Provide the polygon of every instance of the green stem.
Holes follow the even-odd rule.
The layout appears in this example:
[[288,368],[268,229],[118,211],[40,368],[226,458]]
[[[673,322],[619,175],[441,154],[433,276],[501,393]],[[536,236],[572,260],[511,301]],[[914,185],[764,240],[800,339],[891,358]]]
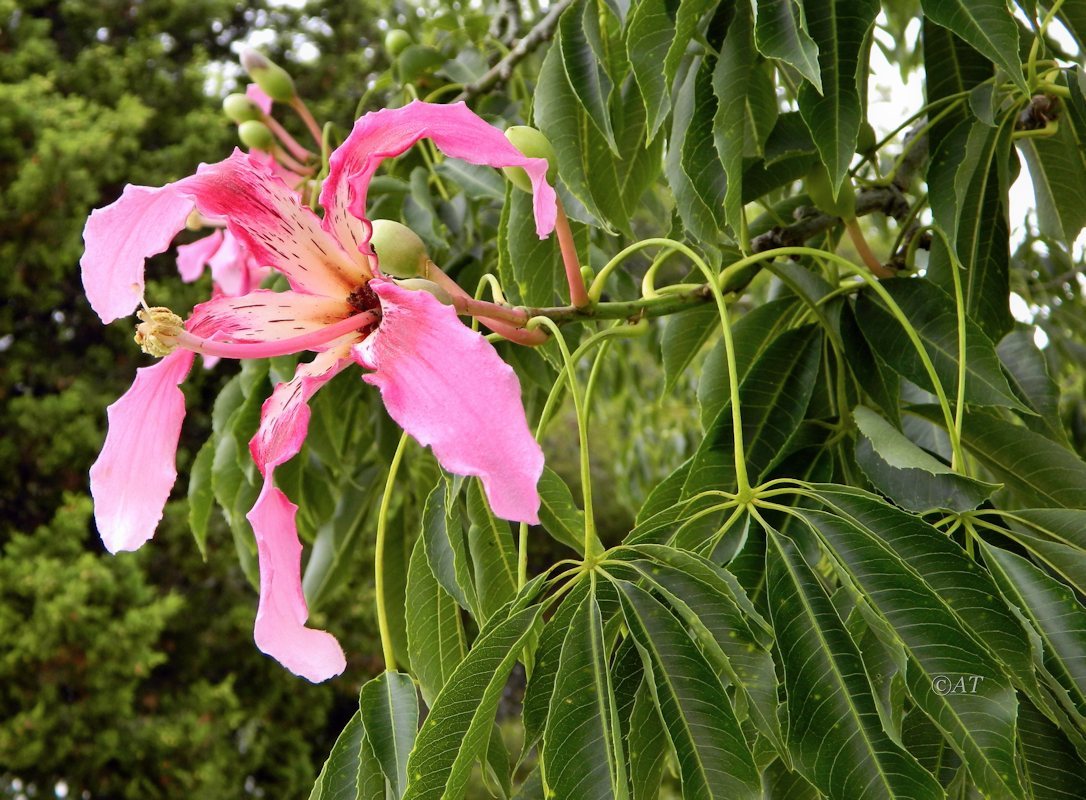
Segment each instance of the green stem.
[[[954,425],[952,439],[960,443],[964,424],[965,396],[967,356],[967,345],[966,308],[959,269],[963,268],[950,241],[942,230],[933,228],[942,238],[950,259],[950,271],[953,281],[957,321],[958,355],[958,368]],[[960,448],[954,448],[952,455],[951,468],[969,478],[967,463]]]
[[380,638],[386,671],[396,671],[396,664],[388,618],[384,588],[384,557],[389,511],[392,495],[393,485],[409,440],[406,431],[401,437],[391,463],[379,510],[374,557],[376,606]]

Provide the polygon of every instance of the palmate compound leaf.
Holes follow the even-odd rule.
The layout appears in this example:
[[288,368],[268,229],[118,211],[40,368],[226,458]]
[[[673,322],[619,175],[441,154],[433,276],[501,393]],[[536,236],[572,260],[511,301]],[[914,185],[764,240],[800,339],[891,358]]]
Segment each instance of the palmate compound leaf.
[[767,592],[783,668],[787,700],[788,740],[796,769],[830,798],[861,800],[868,798],[941,798],[943,790],[929,773],[884,731],[861,655],[820,582],[790,540],[770,530],[767,557]]
[[[975,785],[992,798],[1016,800],[1024,794],[1015,757],[1015,722],[1018,704],[1011,681],[976,634],[963,624],[955,609],[929,582],[878,533],[839,514],[799,507],[792,512],[805,520],[822,542],[841,575],[894,630],[909,657],[906,680],[912,700],[933,719],[968,766]],[[942,578],[952,582],[962,571],[938,566]],[[968,677],[971,691],[945,691],[948,679],[952,689]],[[948,540],[932,528],[923,545],[934,545],[937,539]],[[887,511],[899,516],[903,513],[884,505]]]
[[905,509],[916,512],[943,509],[962,511],[976,508],[993,494],[1000,486],[961,476],[913,443],[875,412],[863,406],[857,406],[852,413],[859,431],[856,444],[856,460],[875,488]]
[[1076,509],[1019,509],[1005,515],[1006,528],[997,525],[999,532],[1013,539],[1056,574],[1060,576],[1081,593],[1086,595],[1086,510]]
[[549,795],[556,797],[575,797],[587,800],[604,800],[629,796],[626,761],[607,656],[607,648],[600,609],[593,589],[576,607],[563,642],[542,745],[541,761],[545,785]]
[[538,605],[523,606],[521,599],[532,597],[537,584],[530,583],[518,600],[495,615],[437,697],[416,739],[415,747],[408,759],[408,784],[404,800],[459,800],[463,798],[475,761],[485,757],[492,731],[495,712],[510,671],[518,659],[522,649],[537,630],[541,609]]
[[698,649],[682,625],[668,609],[644,590],[627,581],[618,580],[614,583],[618,590],[624,619],[641,656],[646,675],[651,675],[654,698],[676,754],[685,797],[694,800],[756,798],[760,796],[760,779],[728,696],[713,669]]

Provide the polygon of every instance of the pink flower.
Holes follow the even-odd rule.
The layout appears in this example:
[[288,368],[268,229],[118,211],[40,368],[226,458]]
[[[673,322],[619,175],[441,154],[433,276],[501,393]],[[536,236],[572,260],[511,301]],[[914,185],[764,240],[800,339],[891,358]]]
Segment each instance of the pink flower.
[[194,352],[229,358],[259,358],[311,350],[317,355],[299,366],[293,380],[278,385],[266,402],[250,450],[264,478],[263,489],[249,516],[257,542],[261,577],[260,598],[254,634],[258,647],[297,674],[316,682],[338,674],[346,666],[342,650],[330,633],[305,627],[308,612],[300,584],[301,549],[294,522],[296,508],[274,484],[274,469],[298,453],[306,434],[312,395],[353,360],[368,370],[363,379],[377,387],[391,416],[452,472],[480,477],[494,513],[508,519],[537,523],[543,456],[528,428],[516,375],[484,338],[461,323],[454,310],[426,292],[408,290],[381,275],[364,215],[367,185],[383,159],[397,156],[426,136],[447,155],[483,165],[523,167],[532,179],[538,235],[545,237],[555,224],[555,194],[545,179],[547,162],[522,156],[499,132],[462,105],[437,105],[415,102],[403,108],[370,113],[357,121],[348,139],[331,155],[329,175],[322,189],[323,220],[301,204],[292,189],[255,159],[238,151],[218,164],[202,165],[196,174],[160,188],[129,186],[115,203],[92,213],[84,230],[83,282],[90,303],[105,323],[130,314],[142,300],[144,259],[166,249],[194,207],[206,218],[226,220],[227,233],[259,263],[285,274],[291,290],[279,292],[257,290],[235,297],[222,295],[198,306],[184,323],[161,308],[141,312],[144,346],[168,354],[159,364],[139,370],[134,386],[109,409],[109,429],[101,455],[90,472],[99,533],[110,551],[135,549],[152,537],[175,479],[174,460],[185,405],[178,386],[190,368]]

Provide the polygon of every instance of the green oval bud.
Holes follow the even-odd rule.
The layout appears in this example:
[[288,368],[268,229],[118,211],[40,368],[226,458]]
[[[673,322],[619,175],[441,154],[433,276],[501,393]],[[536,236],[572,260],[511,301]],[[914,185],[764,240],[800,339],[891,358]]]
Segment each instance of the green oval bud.
[[413,83],[420,79],[445,63],[447,59],[441,52],[432,47],[416,44],[410,44],[404,48],[395,61],[395,73],[398,80],[403,83]]
[[223,100],[222,109],[231,121],[240,124],[247,121],[263,119],[263,113],[257,104],[243,93],[232,93]]
[[252,49],[244,49],[241,55],[241,61],[242,65],[253,80],[264,92],[276,102],[289,103],[296,97],[296,92],[292,78],[285,70],[257,51]]
[[262,122],[255,120],[250,120],[241,123],[238,127],[239,138],[243,145],[252,150],[272,151],[274,145],[274,138],[269,128]]
[[[549,182],[553,183],[557,173],[557,156],[549,140],[538,130],[529,126],[513,126],[505,131],[506,138],[524,155],[528,157],[547,159],[549,166],[546,177]],[[526,172],[521,167],[504,167],[503,171],[508,179],[518,188],[530,192],[532,189],[530,180]]]
[[405,49],[413,43],[411,35],[407,32],[401,29],[392,29],[386,35],[384,39],[384,47],[390,58],[396,58]]
[[865,155],[873,151],[877,141],[876,133],[871,124],[865,121],[861,125],[858,134],[857,144],[855,150],[856,154]]
[[452,297],[439,285],[431,281],[421,278],[410,278],[406,279],[398,279],[396,282],[400,287],[414,291],[425,291],[432,295],[440,302],[444,305],[455,305]]
[[805,180],[805,187],[811,200],[818,209],[825,213],[847,219],[855,218],[855,195],[851,179],[846,176],[835,197],[828,172],[823,164],[817,163],[808,173]]
[[381,272],[396,278],[415,278],[426,273],[426,268],[429,258],[425,244],[415,232],[398,222],[378,219],[372,221],[372,233],[370,243],[377,255]]

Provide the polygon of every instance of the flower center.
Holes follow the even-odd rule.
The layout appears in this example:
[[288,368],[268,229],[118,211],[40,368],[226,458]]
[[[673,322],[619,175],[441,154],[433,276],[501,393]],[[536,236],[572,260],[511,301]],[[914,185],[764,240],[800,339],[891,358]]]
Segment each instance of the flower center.
[[368,282],[363,284],[354,290],[347,296],[346,301],[355,311],[355,313],[369,311],[380,308],[380,302],[377,295]]
[[137,316],[141,321],[134,336],[135,341],[145,353],[160,358],[170,355],[177,346],[177,339],[184,330],[182,319],[165,307],[146,307],[137,312]]

